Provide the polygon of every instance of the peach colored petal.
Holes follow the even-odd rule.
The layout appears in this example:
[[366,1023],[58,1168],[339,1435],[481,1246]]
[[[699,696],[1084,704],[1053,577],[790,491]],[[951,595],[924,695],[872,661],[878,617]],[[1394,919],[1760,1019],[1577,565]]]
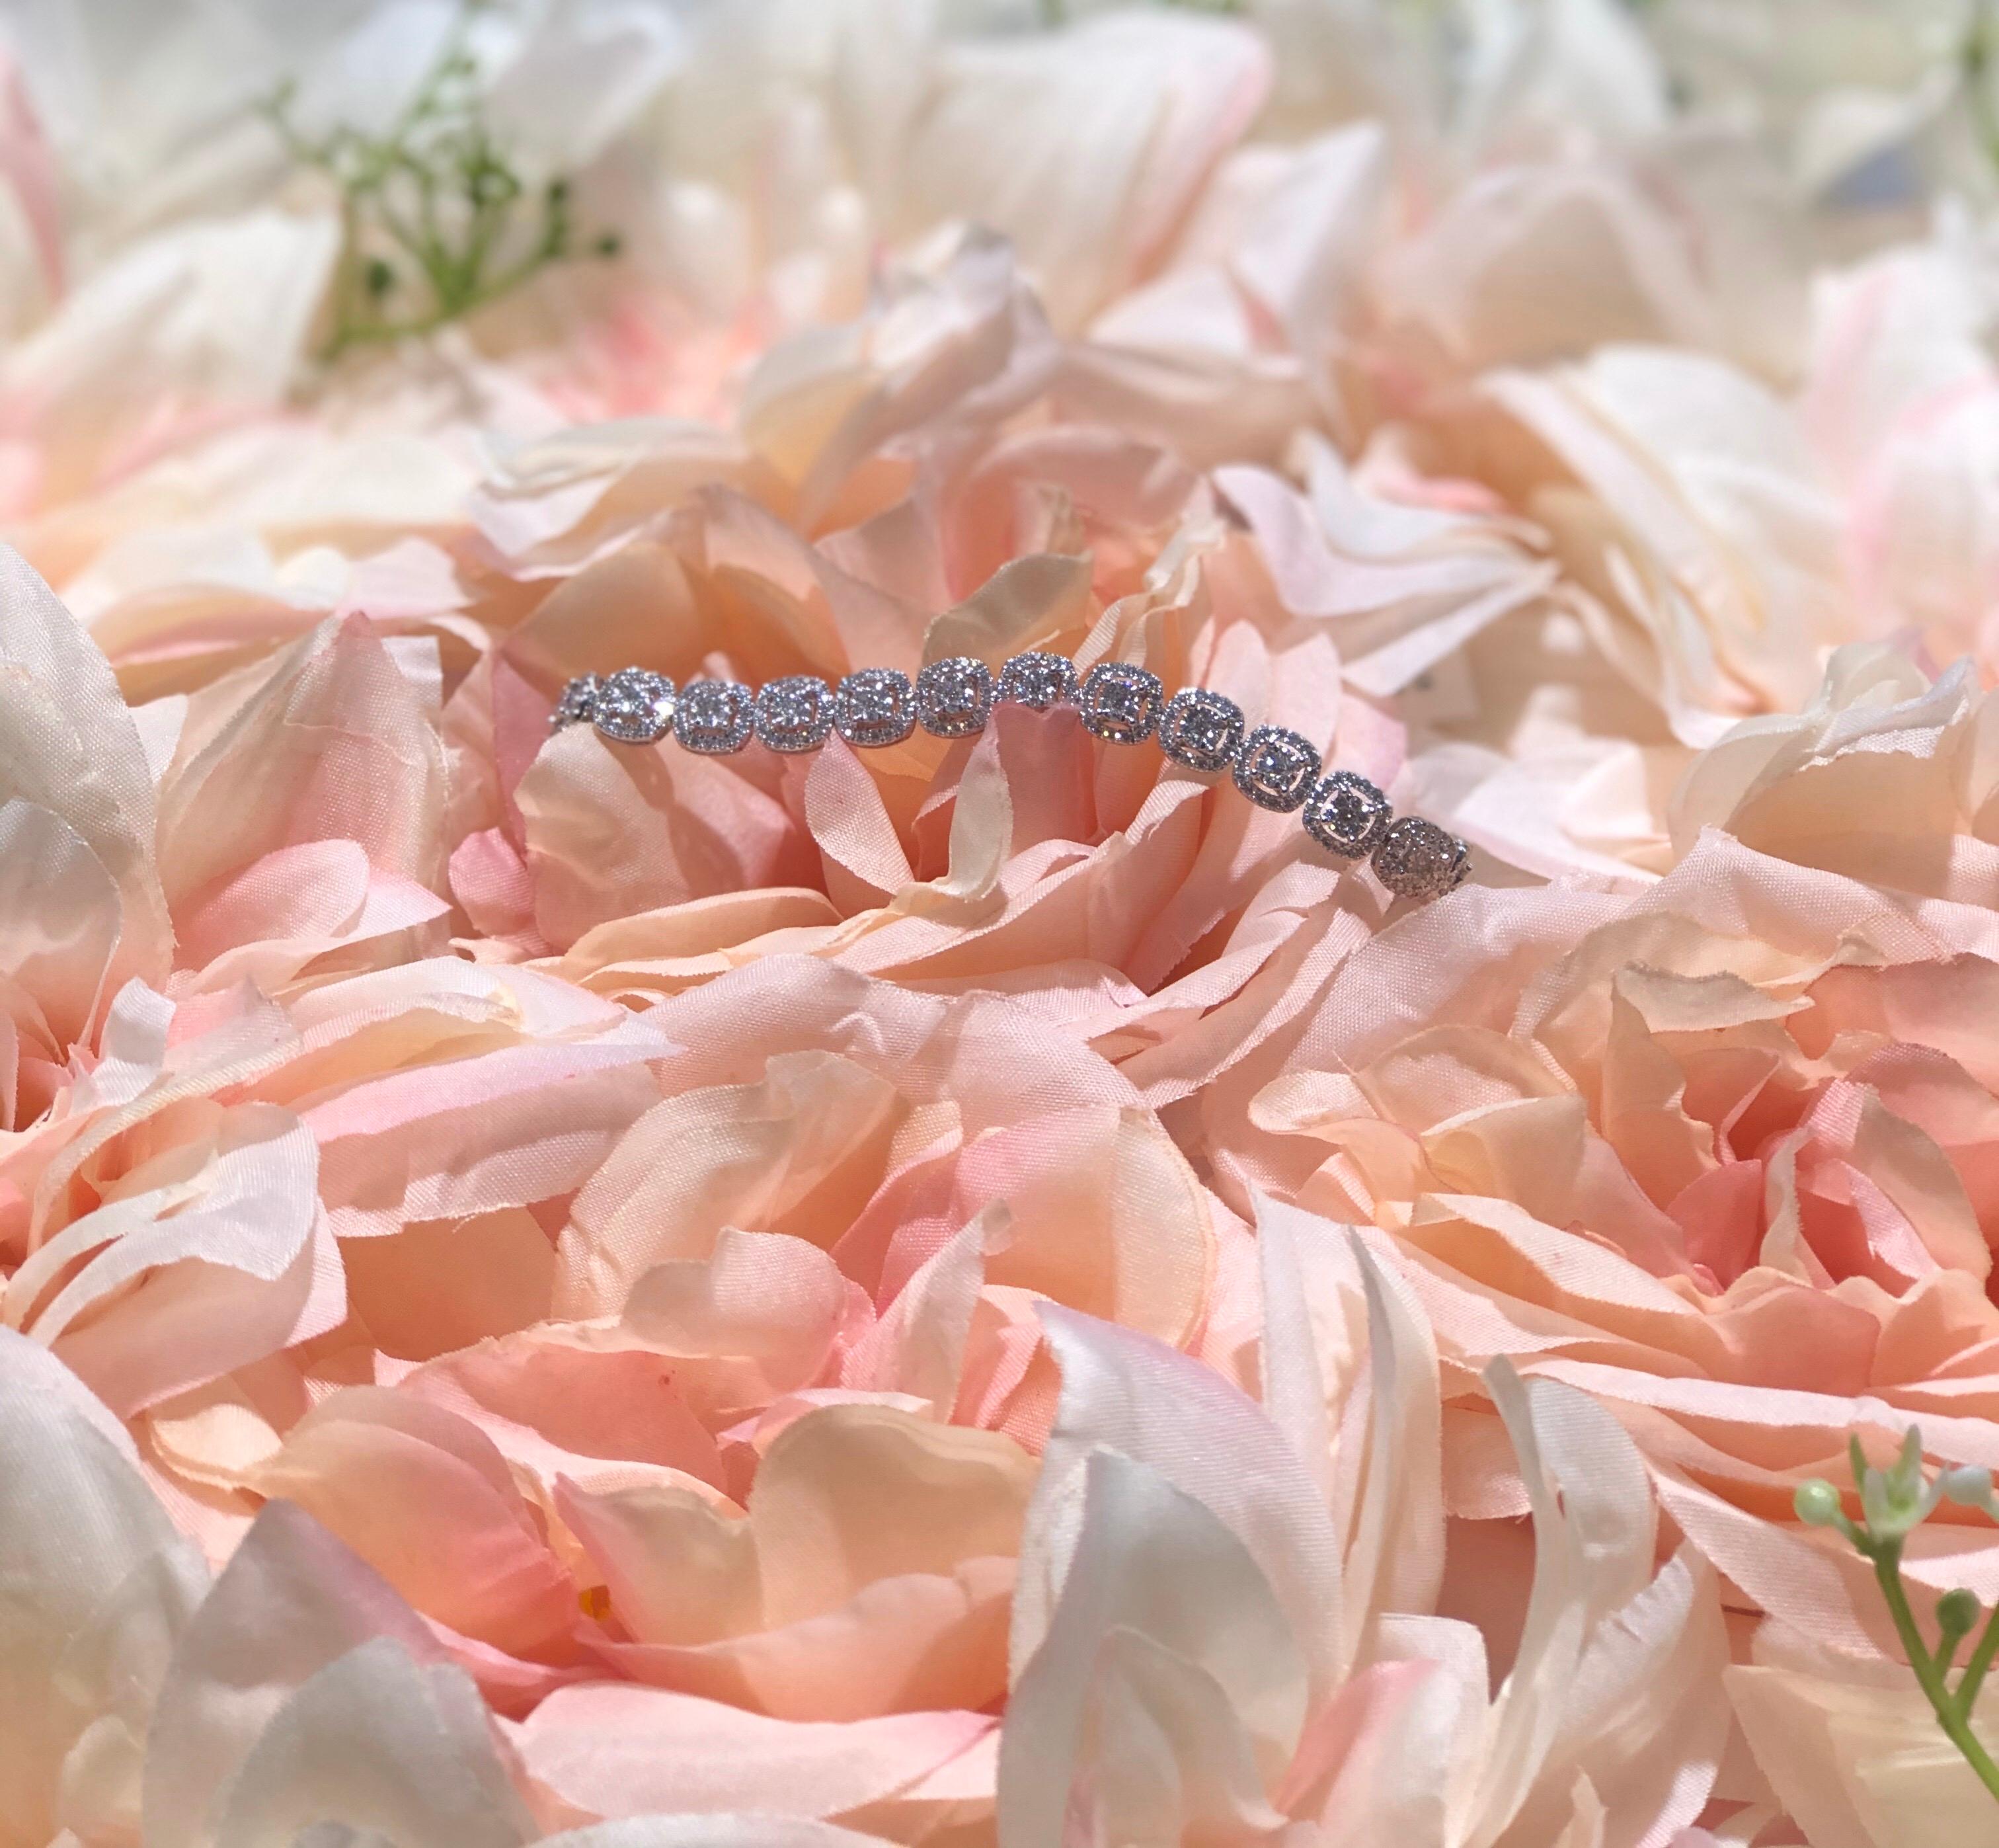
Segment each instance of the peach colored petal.
[[534,1480],[551,1500],[560,1475],[589,1474],[594,1463],[614,1475],[631,1463],[719,1486],[723,1468],[714,1442],[681,1392],[676,1370],[652,1350],[586,1345],[559,1326],[511,1333],[431,1360],[403,1378],[398,1389],[445,1407],[478,1427],[498,1448],[519,1475]]
[[699,1813],[747,1809],[781,1816],[834,1820],[898,1798],[920,1814],[924,1784],[976,1754],[994,1723],[979,1714],[942,1712],[895,1715],[841,1725],[774,1720],[681,1694],[612,1683],[594,1683],[557,1692],[512,1732],[516,1748],[528,1773],[575,1807],[606,1817],[636,1815],[652,1808]]
[[961,1401],[972,1328],[984,1290],[986,1257],[1010,1243],[1012,1213],[1003,1201],[992,1201],[916,1269],[876,1325],[849,1349],[842,1361],[842,1383],[854,1388],[905,1391],[928,1399],[940,1416],[951,1415]]
[[[986,997],[945,1002],[801,959],[775,957],[669,1001],[647,1018],[699,1050],[680,1062],[667,1081],[673,1094],[650,1112],[579,1196],[562,1242],[559,1313],[615,1312],[645,1271],[665,1260],[705,1257],[723,1225],[801,1235],[832,1246],[842,1267],[885,1299],[991,1198],[1006,1194],[1015,1229],[988,1278],[1114,1313],[1179,1340],[1194,1326],[1211,1261],[1206,1202],[1176,1149],[1111,1069],[1022,1010]],[[760,1034],[711,1031],[709,1019],[735,1019],[736,997],[754,993]]]
[[217,886],[275,849],[311,841],[346,839],[360,843],[371,867],[433,886],[442,869],[434,836],[445,771],[432,710],[363,618],[328,621],[261,671],[247,698],[223,702],[212,688],[194,706],[160,791],[159,839],[163,879],[177,909],[204,901]]
[[565,1484],[558,1506],[607,1583],[611,1612],[636,1641],[603,1651],[625,1672],[653,1683],[723,1698],[788,1719],[848,1719],[948,1704],[979,1708],[998,1697],[1004,1687],[1005,1602],[1030,1481],[1026,1457],[1006,1437],[934,1426],[884,1407],[847,1403],[807,1412],[785,1426],[766,1450],[740,1520],[669,1484],[590,1491]]
[[[579,1185],[655,1095],[646,1066],[673,1049],[650,1025],[525,970],[479,979],[463,963],[445,962],[434,972],[412,965],[376,988],[360,981],[320,990],[311,1016],[318,1057],[303,1061],[289,1085],[320,1149],[321,1185],[335,1231],[343,1236],[381,1236],[411,1222],[475,1214],[565,1195]],[[407,1047],[376,1069],[367,1060],[372,1042],[395,1038],[393,1007],[401,996],[440,1011],[426,1024],[424,1005],[411,1007],[407,1020],[430,1028],[438,1043],[427,1062],[401,1070]],[[484,1014],[485,1030],[456,1025],[454,1014]]]
[[324,1400],[293,1427],[278,1453],[255,1467],[251,1480],[261,1493],[295,1501],[376,1569],[417,1609],[460,1631],[511,1653],[561,1652],[577,1624],[574,1590],[568,1576],[544,1544],[497,1448],[474,1424],[416,1396],[372,1388],[352,1388]]
[[183,916],[178,926],[180,961],[200,970],[199,986],[218,988],[248,980],[268,993],[282,991],[318,959],[341,952],[343,966],[352,969],[363,945],[385,960],[424,939],[421,927],[445,916],[448,905],[416,881],[373,870],[358,841],[325,840],[279,848],[246,867]]
[[340,1247],[350,1313],[383,1355],[419,1361],[473,1346],[486,1337],[509,1335],[546,1317],[550,1306],[555,1263],[553,1241],[528,1208],[514,1206],[455,1219],[416,1222],[383,1237],[351,1240]]
[[622,1326],[630,1338],[675,1363],[677,1388],[712,1428],[733,1423],[741,1414],[818,1379],[833,1363],[838,1343],[853,1322],[857,1293],[830,1259],[803,1239],[723,1226],[705,1260],[669,1260],[641,1273],[625,1304]]
[[809,950],[829,938],[839,914],[824,894],[804,889],[762,889],[745,893],[722,894],[607,922],[584,933],[557,962],[542,966],[597,993],[629,1004],[646,1004],[768,954]]

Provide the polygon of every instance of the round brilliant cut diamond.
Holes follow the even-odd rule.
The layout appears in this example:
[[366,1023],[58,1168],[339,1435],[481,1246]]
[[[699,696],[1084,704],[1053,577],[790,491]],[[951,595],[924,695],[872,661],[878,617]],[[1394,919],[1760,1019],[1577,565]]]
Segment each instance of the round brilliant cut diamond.
[[1155,733],[1162,704],[1163,688],[1158,677],[1145,669],[1127,663],[1104,661],[1091,668],[1077,695],[1077,705],[1084,726],[1093,736],[1107,741],[1131,744],[1141,744]]
[[916,683],[916,715],[925,729],[937,737],[956,739],[982,730],[994,699],[994,681],[990,670],[978,658],[961,655],[930,663],[921,670]]
[[663,736],[672,724],[675,704],[674,683],[665,677],[646,669],[627,666],[605,678],[597,686],[591,704],[591,718],[599,733],[615,742],[629,744],[650,744]]
[[674,732],[677,742],[685,749],[702,754],[725,754],[742,749],[753,734],[755,706],[750,688],[740,682],[710,679],[691,681],[681,690],[674,716]]
[[1256,728],[1244,742],[1234,767],[1234,779],[1240,792],[1257,806],[1277,812],[1291,812],[1305,803],[1321,771],[1320,754],[1308,740],[1294,731],[1267,726]]

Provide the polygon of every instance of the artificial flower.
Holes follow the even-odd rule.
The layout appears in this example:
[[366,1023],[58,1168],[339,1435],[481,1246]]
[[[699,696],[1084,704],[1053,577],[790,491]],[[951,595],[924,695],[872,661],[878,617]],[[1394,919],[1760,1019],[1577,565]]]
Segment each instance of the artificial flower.
[[[1990,1798],[1914,1688],[1907,1641],[1815,1479],[1898,1457],[1966,1490],[1882,1510],[1919,1627],[1999,1600],[1981,1472],[1995,1468],[1997,816],[1990,19],[1969,2],[1893,36],[1835,5],[1482,0],[1477,5],[604,0],[106,10],[60,0],[0,23],[0,1841],[36,1848],[373,1841],[614,1847],[1893,1848],[1977,1838]],[[1471,882],[1422,908],[1216,778],[1092,737],[1073,711],[1001,706],[976,737],[712,757],[549,722],[572,679],[621,667],[757,682],[1042,649],[1215,691],[1471,843]]]

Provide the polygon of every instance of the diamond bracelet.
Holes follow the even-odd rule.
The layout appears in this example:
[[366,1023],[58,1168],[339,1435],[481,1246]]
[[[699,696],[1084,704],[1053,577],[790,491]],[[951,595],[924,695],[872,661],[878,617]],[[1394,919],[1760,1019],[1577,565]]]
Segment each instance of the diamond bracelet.
[[961,655],[932,662],[913,679],[897,669],[864,667],[846,675],[836,687],[812,674],[785,675],[754,690],[741,682],[703,678],[678,688],[667,677],[636,666],[570,680],[550,714],[552,730],[587,723],[613,743],[646,746],[670,734],[683,748],[707,756],[735,752],[754,739],[781,754],[815,751],[834,733],[855,747],[882,747],[902,742],[919,726],[940,738],[960,739],[982,731],[996,702],[1013,703],[1040,712],[1070,706],[1093,737],[1118,745],[1155,740],[1169,760],[1198,772],[1229,772],[1238,789],[1256,806],[1279,813],[1299,812],[1307,835],[1333,855],[1350,862],[1368,857],[1382,883],[1395,895],[1426,900],[1455,889],[1470,871],[1466,844],[1433,823],[1411,815],[1394,819],[1388,798],[1374,782],[1349,770],[1324,774],[1318,751],[1298,732],[1269,725],[1250,729],[1239,706],[1207,689],[1185,688],[1168,698],[1159,677],[1130,663],[1100,662],[1079,678],[1072,661],[1058,654],[1032,650],[1011,657],[996,676],[981,659]]

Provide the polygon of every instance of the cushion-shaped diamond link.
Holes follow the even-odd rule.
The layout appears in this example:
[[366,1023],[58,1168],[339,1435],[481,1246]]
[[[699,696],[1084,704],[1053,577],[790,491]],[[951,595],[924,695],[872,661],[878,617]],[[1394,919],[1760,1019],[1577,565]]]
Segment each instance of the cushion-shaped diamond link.
[[689,682],[681,691],[674,716],[674,734],[682,747],[703,754],[723,754],[742,749],[752,735],[754,714],[753,698],[749,687],[736,681],[705,679]]
[[1384,793],[1370,780],[1351,771],[1338,771],[1328,775],[1318,783],[1304,806],[1301,823],[1310,837],[1332,855],[1350,860],[1367,857],[1379,844],[1389,824],[1391,806]]
[[1065,657],[1050,652],[1034,650],[1014,655],[1003,664],[999,682],[998,699],[1003,702],[1020,705],[1037,711],[1046,711],[1074,700],[1078,678],[1072,663]]
[[1243,739],[1245,720],[1240,708],[1226,697],[1204,689],[1187,688],[1176,693],[1167,704],[1158,724],[1158,740],[1164,754],[1176,762],[1203,772],[1220,771],[1232,764]]
[[802,674],[779,678],[764,685],[756,696],[754,726],[757,737],[768,749],[783,753],[806,752],[822,747],[832,730],[834,715],[834,694],[826,682],[816,675]]
[[1142,667],[1121,662],[1103,662],[1091,668],[1076,698],[1082,723],[1094,737],[1110,742],[1131,744],[1142,743],[1154,734],[1163,702],[1163,688],[1158,677]]
[[558,731],[575,724],[591,723],[593,716],[595,701],[601,683],[598,676],[591,673],[573,678],[566,683],[549,716],[550,731]]
[[1310,740],[1297,733],[1280,727],[1262,726],[1252,732],[1243,744],[1234,768],[1234,779],[1242,794],[1261,807],[1278,812],[1294,811],[1307,800],[1322,769],[1319,754]]
[[1423,901],[1443,896],[1462,883],[1470,871],[1468,851],[1464,843],[1428,820],[1406,816],[1392,823],[1374,852],[1372,863],[1377,876],[1391,893]]
[[842,738],[852,746],[879,748],[899,743],[909,736],[916,721],[915,691],[909,676],[896,669],[868,667],[851,672],[843,678],[836,695],[835,726]]
[[592,702],[592,720],[601,735],[615,742],[628,744],[650,744],[663,736],[673,722],[675,703],[674,683],[664,676],[639,667],[627,667],[612,673],[601,681]]
[[989,669],[975,657],[953,657],[929,664],[920,671],[916,683],[916,713],[922,725],[933,734],[946,738],[959,738],[980,732],[986,722],[994,698],[994,681]]

